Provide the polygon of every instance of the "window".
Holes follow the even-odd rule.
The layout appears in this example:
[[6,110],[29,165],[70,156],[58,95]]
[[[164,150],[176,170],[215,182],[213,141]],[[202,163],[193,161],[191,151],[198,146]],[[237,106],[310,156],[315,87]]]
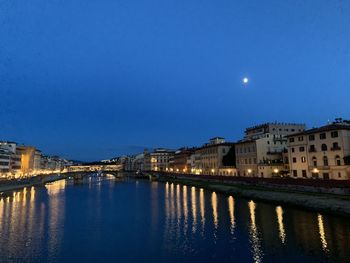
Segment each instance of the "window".
[[317,164],[317,158],[315,157],[312,158],[313,166],[315,166],[316,168]]
[[326,144],[322,144],[321,149],[323,151],[327,151],[327,145]]
[[291,151],[294,152],[296,150],[293,148],[291,148]]
[[296,161],[296,157],[293,157],[292,161],[293,159],[293,163],[294,163],[298,162]]
[[329,173],[323,173],[323,179],[327,179],[325,180],[329,179]]
[[293,176],[296,177],[297,177],[297,170],[293,170]]
[[306,162],[306,157],[302,156],[304,157],[301,157],[301,162],[304,163]]
[[334,142],[333,145],[332,150],[340,150],[340,148],[338,142]]
[[316,150],[315,145],[310,145],[309,150],[309,152],[316,152]]
[[338,136],[338,131],[334,131],[332,132],[331,133],[331,137],[333,138],[337,138]]
[[335,162],[337,166],[340,166],[341,164],[341,160],[339,155],[338,154],[335,158]]
[[307,177],[307,173],[306,170],[302,170],[302,176],[306,178]]
[[327,156],[324,156],[323,159],[324,166],[328,166],[328,160]]
[[341,172],[338,172],[338,177],[341,178]]
[[309,135],[309,141],[314,141],[315,139],[315,135]]
[[289,142],[294,142],[294,138],[289,138]]
[[291,129],[292,132],[296,131],[294,130],[296,129]]
[[321,133],[319,136],[321,140],[326,139],[326,133]]
[[222,152],[224,155],[226,151],[225,152],[225,148],[224,149],[223,147]]
[[305,150],[305,147],[301,146],[303,147],[299,147],[299,151],[302,152],[306,151]]
[[303,141],[304,139],[304,137],[303,136],[299,136],[298,139],[298,141]]

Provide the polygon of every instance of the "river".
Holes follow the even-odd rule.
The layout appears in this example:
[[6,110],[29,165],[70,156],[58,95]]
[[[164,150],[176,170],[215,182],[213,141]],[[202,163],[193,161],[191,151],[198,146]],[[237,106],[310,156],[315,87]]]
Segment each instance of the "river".
[[69,180],[61,180],[42,187],[32,187],[0,196],[0,262],[231,262],[350,262],[350,221],[346,218],[306,211],[296,208],[270,204],[228,196],[198,188],[170,183],[151,182],[144,180],[117,180],[113,178],[90,178],[79,183]]

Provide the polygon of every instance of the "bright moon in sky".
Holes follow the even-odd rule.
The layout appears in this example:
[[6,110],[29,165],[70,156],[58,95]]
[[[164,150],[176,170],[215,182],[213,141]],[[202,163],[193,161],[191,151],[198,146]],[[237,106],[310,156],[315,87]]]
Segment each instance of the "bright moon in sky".
[[249,79],[245,77],[244,79],[243,77],[243,83],[246,84],[247,84],[249,80],[247,80]]

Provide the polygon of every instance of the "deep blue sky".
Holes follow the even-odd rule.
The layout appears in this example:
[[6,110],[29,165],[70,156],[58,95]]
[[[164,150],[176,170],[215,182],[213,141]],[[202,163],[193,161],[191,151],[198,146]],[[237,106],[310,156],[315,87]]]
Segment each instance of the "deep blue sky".
[[[350,118],[350,0],[271,0],[267,1],[255,0],[245,1],[223,0],[219,1],[187,0],[93,0],[0,0],[0,139],[35,145],[48,154],[59,154],[69,158],[91,160],[140,151],[145,147],[161,146],[174,148],[186,145],[200,145],[213,136],[223,136],[230,140],[236,140],[242,136],[245,127],[269,121],[303,122],[310,126],[320,125],[335,117]],[[249,85],[244,88],[241,81],[247,75],[250,79]]]

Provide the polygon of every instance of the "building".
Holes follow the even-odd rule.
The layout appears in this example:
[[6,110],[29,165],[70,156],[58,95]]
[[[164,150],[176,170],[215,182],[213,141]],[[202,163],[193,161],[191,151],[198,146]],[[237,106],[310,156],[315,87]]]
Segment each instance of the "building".
[[230,172],[231,173],[226,175],[235,175],[236,171],[235,167],[230,167],[228,171],[227,168],[224,164],[223,159],[229,152],[231,148],[235,146],[235,144],[230,142],[226,142],[224,138],[220,137],[216,137],[209,140],[209,143],[207,143],[201,147],[195,150],[195,157],[197,157],[197,163],[195,163],[192,173],[199,174],[206,174],[217,175],[226,173]]
[[287,160],[284,159],[283,152],[285,152],[287,148],[287,136],[294,133],[305,131],[305,124],[285,123],[275,123],[267,123],[252,127],[246,129],[244,138],[236,143],[236,165],[239,176],[260,177],[264,177],[279,176],[285,172],[285,164]]
[[125,171],[135,171],[135,172],[144,170],[144,155],[143,153],[135,155],[129,156],[126,157],[126,158],[123,166]]
[[29,146],[19,145],[21,146],[17,146],[17,152],[21,157],[21,171],[22,175],[27,176],[32,175],[32,174],[34,170],[34,166],[35,154],[36,150],[35,147]]
[[152,152],[148,152],[146,149],[144,152],[144,165],[143,169],[146,171],[168,171],[170,167],[169,166],[170,161],[173,157],[175,153],[174,151],[162,148],[157,148],[159,149],[156,149]]
[[350,123],[339,120],[330,124],[317,128],[310,129],[299,133],[288,136],[288,150],[290,170],[291,176],[295,178],[310,178],[333,179],[350,179]]
[[15,176],[19,176],[19,175],[21,168],[21,157],[17,152],[17,143],[13,142],[5,141],[0,141],[0,172],[3,176],[10,177]]
[[191,162],[189,161],[192,154],[194,154],[195,150],[195,148],[182,148],[176,151],[175,152],[173,157],[169,162],[169,171],[174,172],[189,173],[191,170]]
[[33,167],[34,171],[38,172],[38,171],[42,170],[42,154],[40,150],[36,149],[34,155],[34,160]]

